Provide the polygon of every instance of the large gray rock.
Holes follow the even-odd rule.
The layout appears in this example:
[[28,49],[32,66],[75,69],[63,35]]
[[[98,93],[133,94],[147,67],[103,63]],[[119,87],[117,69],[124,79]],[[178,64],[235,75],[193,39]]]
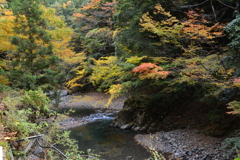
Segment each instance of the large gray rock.
[[133,110],[129,109],[124,109],[119,112],[118,113],[115,118],[112,124],[114,127],[119,127],[119,128],[132,122],[133,122],[134,118],[133,114],[134,114]]
[[118,112],[112,124],[112,126],[117,127],[123,129],[131,129],[135,131],[144,131],[150,128],[152,128],[156,127],[152,125],[157,125],[156,123],[152,123],[154,122],[156,117],[151,115],[150,114],[148,108],[139,108],[130,106],[127,102],[127,104],[124,104],[124,106],[122,110]]
[[133,125],[133,122],[131,122],[129,123],[124,125],[119,128],[123,129],[131,129]]

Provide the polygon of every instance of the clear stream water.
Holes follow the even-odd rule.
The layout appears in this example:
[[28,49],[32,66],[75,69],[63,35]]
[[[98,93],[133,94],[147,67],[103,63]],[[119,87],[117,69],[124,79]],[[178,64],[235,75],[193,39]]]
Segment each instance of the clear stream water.
[[87,119],[94,119],[94,121],[82,126],[71,129],[71,134],[70,136],[78,141],[79,149],[82,151],[86,151],[89,149],[93,150],[97,154],[101,155],[101,159],[110,160],[124,160],[128,159],[135,160],[144,160],[150,157],[150,154],[143,147],[139,145],[134,140],[134,136],[138,133],[128,130],[122,130],[112,127],[111,124],[114,118],[114,113],[98,113],[93,109],[79,109],[73,114],[69,116],[76,118],[83,118],[87,117]]

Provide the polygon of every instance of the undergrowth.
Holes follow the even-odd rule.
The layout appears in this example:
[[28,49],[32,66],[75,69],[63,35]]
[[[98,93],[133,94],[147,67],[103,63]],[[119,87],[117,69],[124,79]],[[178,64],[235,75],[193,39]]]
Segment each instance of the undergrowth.
[[[79,151],[78,147],[77,142],[69,137],[70,131],[65,130],[58,124],[62,119],[57,117],[65,117],[55,111],[51,110],[50,106],[50,101],[48,97],[44,94],[42,90],[31,91],[17,91],[10,88],[6,86],[0,85],[0,93],[4,93],[4,96],[0,96],[6,108],[2,113],[2,117],[1,122],[6,128],[7,132],[11,133],[12,137],[8,137],[9,144],[14,144],[16,140],[21,139],[27,139],[27,137],[41,134],[45,134],[44,135],[43,139],[47,142],[43,142],[45,146],[50,148],[44,149],[44,153],[42,158],[54,160],[61,158],[61,155],[57,152],[51,148],[50,150],[51,146],[63,146],[63,150],[65,154],[69,160],[84,160],[91,156],[93,160],[99,160],[99,156],[90,152],[85,153],[81,151]],[[15,157],[24,156],[28,156],[24,154],[20,146],[15,147],[11,145],[13,152]],[[52,118],[54,121],[47,121],[48,118]],[[24,145],[23,143],[19,145]]]

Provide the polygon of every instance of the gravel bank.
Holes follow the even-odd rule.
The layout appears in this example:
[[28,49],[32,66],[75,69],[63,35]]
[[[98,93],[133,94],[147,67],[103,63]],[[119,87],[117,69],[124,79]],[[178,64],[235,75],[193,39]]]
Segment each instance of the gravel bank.
[[192,160],[232,160],[238,156],[234,154],[230,154],[226,151],[218,150],[221,146],[222,139],[218,138],[214,138],[209,136],[207,136],[195,130],[190,130],[184,129],[186,130],[175,130],[167,132],[163,132],[163,131],[155,133],[156,134],[150,134],[142,135],[144,134],[139,134],[135,136],[135,140],[140,144],[146,148],[154,148],[158,151],[160,151],[164,153],[167,152],[172,154],[166,159]]
[[121,110],[123,107],[124,103],[127,98],[123,96],[124,97],[115,98],[109,106],[106,106],[107,103],[109,98],[109,95],[104,93],[94,92],[83,92],[85,93],[81,93],[74,95],[69,95],[61,97],[62,102],[59,105],[59,109],[66,108],[105,108],[117,110]]

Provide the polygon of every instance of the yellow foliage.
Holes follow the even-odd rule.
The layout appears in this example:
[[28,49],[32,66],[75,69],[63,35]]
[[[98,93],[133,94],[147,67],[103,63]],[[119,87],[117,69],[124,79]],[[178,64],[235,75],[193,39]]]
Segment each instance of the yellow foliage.
[[7,77],[2,75],[0,75],[0,84],[4,84],[7,85],[11,83],[9,82]]
[[[0,84],[2,84],[9,85],[10,83],[7,77],[3,75],[0,75]],[[2,68],[7,68],[6,61],[5,60],[1,60],[0,58],[0,70],[2,70]]]
[[172,59],[173,58],[161,57],[150,57],[154,63],[167,63],[171,61]]
[[122,44],[119,44],[119,46],[121,49],[122,50],[126,52],[126,54],[128,54],[132,53],[132,50],[131,50],[126,46]]
[[182,68],[184,68],[179,71],[179,78],[175,79],[175,83],[186,83],[190,85],[200,84],[205,90],[211,91],[211,95],[214,96],[218,96],[224,89],[228,88],[237,87],[237,83],[231,81],[233,74],[235,70],[234,68],[227,69],[222,66],[219,62],[220,56],[216,54],[214,54],[209,56],[203,57],[197,57],[189,59],[182,59],[180,58],[175,61],[177,66]]
[[[78,55],[74,52],[73,52],[69,46],[69,41],[70,41],[72,37],[73,31],[72,29],[67,27],[61,17],[59,17],[55,15],[56,11],[53,9],[42,6],[42,8],[44,12],[42,16],[44,18],[48,21],[49,26],[48,33],[51,35],[52,39],[52,43],[54,47],[53,49],[54,53],[66,63],[69,64],[73,63],[77,63],[78,58],[79,60],[79,55]],[[4,12],[5,15],[0,17],[0,49],[1,51],[14,50],[16,47],[12,45],[10,41],[10,37],[16,35],[13,30],[14,26],[14,25],[18,25],[18,24],[14,22],[15,17],[13,16],[11,11],[5,9],[0,12]],[[37,43],[42,43],[42,45],[46,45],[41,41],[37,40]],[[25,17],[21,16],[22,20],[24,21]],[[25,38],[29,38],[27,37],[22,37]]]
[[67,4],[65,3],[63,3],[62,7],[65,9],[67,6]]
[[129,63],[137,65],[139,65],[144,58],[147,58],[147,56],[137,57],[139,56],[133,56],[129,58],[126,58],[126,62]]
[[85,85],[83,83],[82,85],[79,81],[83,78],[85,77],[88,72],[86,71],[85,67],[87,67],[87,63],[85,62],[86,60],[86,54],[84,53],[79,53],[77,54],[71,59],[72,63],[79,63],[80,61],[80,65],[76,66],[78,67],[72,68],[71,72],[76,72],[76,74],[77,76],[71,80],[66,83],[67,86],[71,89],[72,89],[76,87],[81,87]]
[[10,40],[10,37],[13,36],[14,36],[14,29],[13,31],[14,25],[14,21],[15,17],[13,16],[12,12],[6,9],[4,9],[0,11],[4,13],[4,16],[0,16],[0,27],[1,25],[0,30],[0,51],[14,50],[16,48],[11,44]]
[[160,39],[159,43],[156,43],[156,45],[164,45],[167,43],[171,43],[176,45],[180,45],[177,39],[181,37],[181,35],[180,31],[181,31],[183,26],[181,25],[179,20],[177,20],[175,16],[174,18],[170,13],[165,11],[160,4],[157,4],[155,7],[156,11],[154,11],[155,16],[156,15],[158,14],[166,16],[167,18],[166,20],[158,21],[153,20],[153,16],[152,18],[149,13],[145,13],[142,17],[139,24],[140,25],[143,27],[141,31],[148,31],[153,33],[157,35]]
[[104,83],[103,88],[107,88],[112,84],[116,83],[119,79],[120,77],[124,75],[125,72],[123,71],[121,67],[117,65],[118,63],[118,58],[113,56],[109,56],[111,57],[101,58],[98,60],[94,60],[95,65],[93,68],[93,72],[90,78],[90,80],[93,84],[94,85],[98,85],[102,83]]
[[120,96],[121,96],[121,92],[123,88],[122,84],[115,84],[117,85],[112,85],[108,91],[107,93],[111,94],[110,95],[109,100],[108,98],[108,103],[105,105],[108,106],[111,104],[112,100]]
[[62,18],[63,17],[55,16],[56,10],[52,8],[47,8],[43,6],[42,7],[44,14],[41,16],[47,20],[50,27],[49,30],[47,30],[52,39],[52,43],[54,47],[53,50],[56,55],[60,58],[67,64],[72,64],[81,62],[82,61],[77,61],[83,57],[79,54],[76,54],[69,46],[69,41],[70,43],[73,33],[73,29],[67,27]]
[[80,80],[84,77],[85,77],[87,73],[85,69],[81,69],[83,70],[76,70],[76,75],[78,76],[74,78],[66,83],[66,84],[70,89],[74,89],[76,87],[81,87],[85,85],[83,84],[82,84],[78,81]]
[[230,111],[226,113],[229,114],[240,114],[240,102],[238,101],[232,101],[226,105],[228,105],[228,107],[226,108],[231,109],[234,111]]

